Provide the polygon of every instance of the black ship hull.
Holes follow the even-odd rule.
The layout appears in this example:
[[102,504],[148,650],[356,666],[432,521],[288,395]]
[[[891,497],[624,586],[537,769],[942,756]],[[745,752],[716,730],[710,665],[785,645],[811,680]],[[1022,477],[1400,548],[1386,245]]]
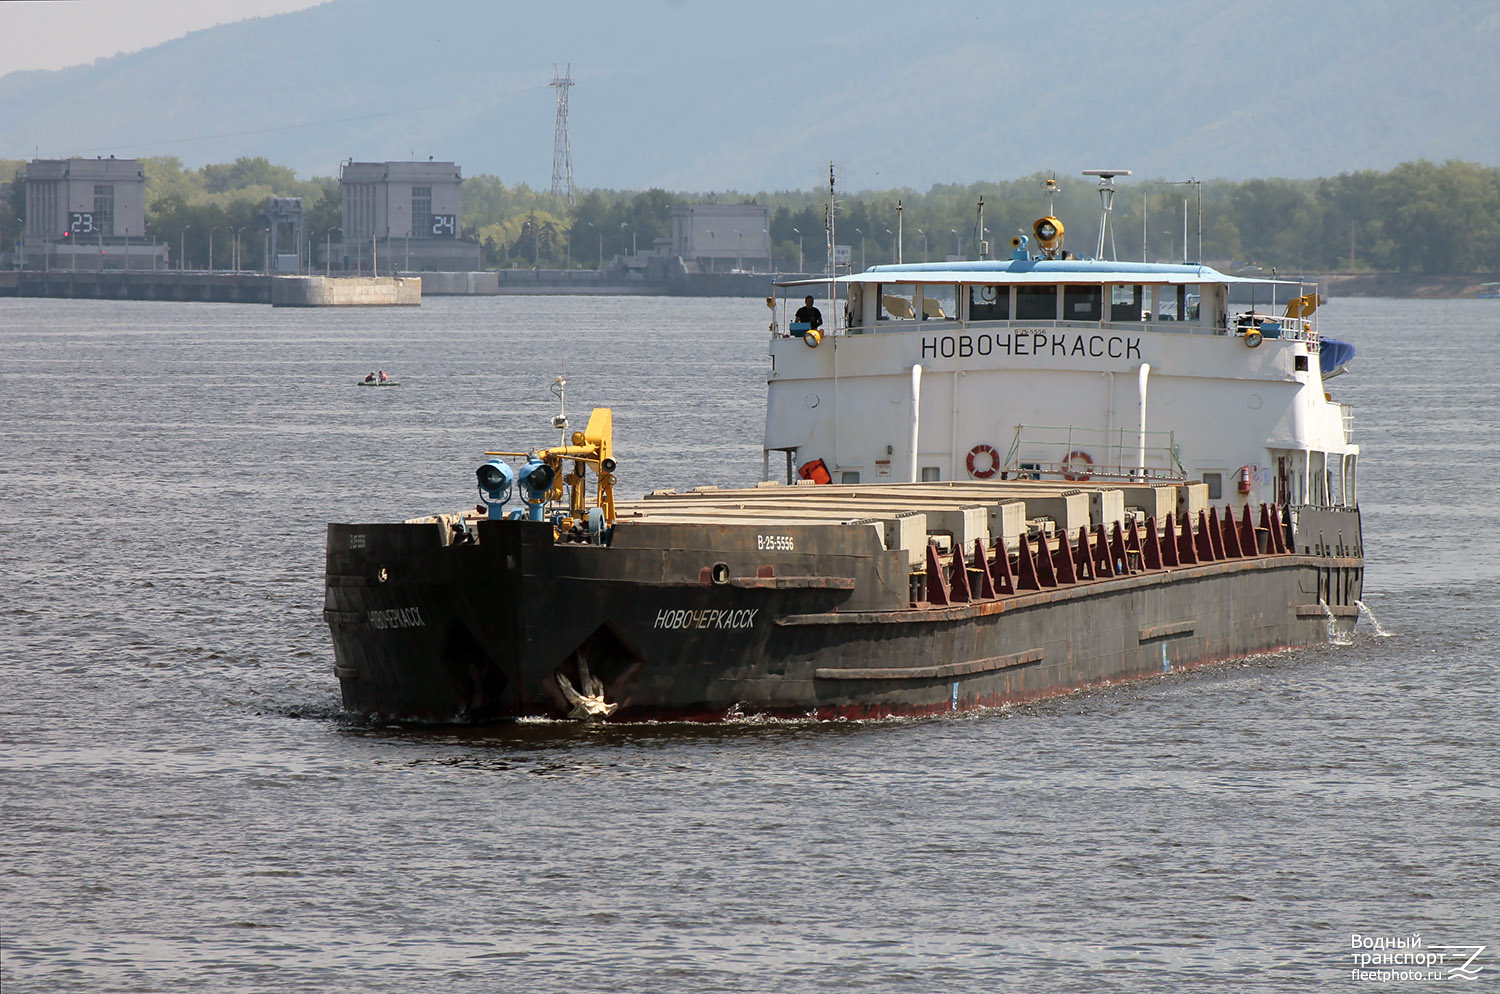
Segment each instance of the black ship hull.
[[440,522],[328,526],[326,604],[344,705],[358,714],[401,720],[476,722],[532,716],[562,718],[571,712],[564,683],[581,688],[592,673],[614,711],[609,720],[722,720],[748,714],[852,718],[929,714],[1023,701],[1248,655],[1316,643],[1354,624],[1364,575],[1358,511],[1303,508],[1284,553],[1262,534],[1259,549],[1194,564],[1152,566],[1135,556],[1118,574],[987,596],[959,590],[914,599],[905,560],[884,548],[870,529],[819,526],[761,527],[638,523],[617,527],[609,546],[555,541],[550,523],[482,520],[456,544]]

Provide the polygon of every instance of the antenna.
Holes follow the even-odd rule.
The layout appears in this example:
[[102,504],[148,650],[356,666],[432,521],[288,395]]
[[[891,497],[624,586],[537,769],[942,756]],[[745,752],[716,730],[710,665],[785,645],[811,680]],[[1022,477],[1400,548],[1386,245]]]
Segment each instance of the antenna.
[[[1192,178],[1182,181],[1170,181],[1170,185],[1195,186],[1197,195],[1197,260],[1201,266],[1203,260],[1202,251],[1202,201],[1201,197],[1202,181]],[[1183,260],[1187,262],[1187,202],[1185,197],[1184,207]]]
[[903,223],[903,207],[902,202],[899,198],[896,207],[898,225],[897,230],[896,239],[897,263],[902,264],[904,260],[903,255],[904,238]]
[[1045,194],[1048,200],[1048,217],[1056,217],[1055,206],[1055,197],[1062,192],[1062,188],[1056,183],[1055,176],[1044,181],[1043,186]]
[[559,399],[560,408],[559,414],[553,417],[552,422],[553,427],[561,432],[559,446],[565,446],[568,442],[567,434],[570,424],[566,412],[565,395],[566,379],[565,374],[557,376],[550,388],[551,393]]
[[987,259],[988,247],[987,234],[984,222],[984,201],[981,193],[977,205],[977,216],[978,250],[980,259]]
[[549,85],[558,89],[551,193],[553,197],[563,199],[569,206],[574,203],[575,191],[568,128],[568,89],[575,84],[570,75],[570,63],[560,76],[554,63],[554,76]]
[[1106,236],[1108,230],[1111,252],[1111,258],[1115,258],[1113,232],[1109,225],[1115,188],[1112,181],[1117,176],[1131,176],[1131,169],[1090,169],[1082,171],[1082,175],[1098,177],[1101,202],[1101,217],[1096,253],[1096,257],[1102,260]]
[[834,163],[830,160],[829,171],[829,197],[825,218],[825,230],[827,242],[827,267],[830,314],[834,314],[837,297],[835,250],[836,239],[835,224],[835,182]]

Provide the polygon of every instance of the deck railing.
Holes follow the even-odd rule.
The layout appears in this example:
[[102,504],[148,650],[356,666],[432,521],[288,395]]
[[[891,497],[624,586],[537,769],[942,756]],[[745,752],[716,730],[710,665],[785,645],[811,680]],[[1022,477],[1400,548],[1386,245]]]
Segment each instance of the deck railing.
[[1144,466],[1142,462],[1141,436],[1138,431],[1122,427],[1113,429],[1072,426],[1023,425],[1016,425],[1011,446],[1002,467],[1007,478],[1050,477],[1079,480],[1108,479],[1151,481],[1182,480],[1188,475],[1178,456],[1174,431],[1149,431],[1145,433]]

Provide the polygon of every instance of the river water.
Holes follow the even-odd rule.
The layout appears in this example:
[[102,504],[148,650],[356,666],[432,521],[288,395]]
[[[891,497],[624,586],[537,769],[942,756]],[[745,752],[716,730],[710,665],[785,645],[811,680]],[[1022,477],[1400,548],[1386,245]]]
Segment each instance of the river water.
[[[1490,366],[1500,301],[1333,300],[1322,315],[1324,332],[1359,345],[1354,372],[1330,383],[1336,398],[1355,403],[1368,568],[1365,597],[1385,634],[1365,619],[1351,640],[1024,706],[930,720],[588,728],[542,722],[466,731],[368,727],[341,714],[321,602],[325,521],[392,519],[469,505],[481,451],[548,441],[552,378],[566,369],[575,424],[597,403],[615,406],[621,493],[759,478],[767,311],[757,301],[620,298],[432,299],[414,310],[296,311],[253,306],[0,300],[0,817],[0,979],[6,991],[703,991],[1286,990],[1431,986],[1351,974],[1369,936],[1488,947],[1469,968],[1500,977],[1500,750],[1494,717],[1499,403]],[[381,368],[403,380],[398,389],[355,389],[355,380]]]

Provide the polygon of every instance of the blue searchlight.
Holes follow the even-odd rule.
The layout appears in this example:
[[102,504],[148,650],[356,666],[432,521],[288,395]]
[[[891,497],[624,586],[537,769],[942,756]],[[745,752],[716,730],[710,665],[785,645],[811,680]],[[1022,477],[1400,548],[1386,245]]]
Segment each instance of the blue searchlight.
[[544,506],[553,484],[555,475],[551,466],[533,456],[521,468],[518,474],[518,478],[521,485],[521,499],[526,506],[528,519],[534,521],[544,521]]
[[484,495],[490,520],[501,520],[504,505],[510,500],[516,471],[503,459],[493,459],[476,469],[478,485]]

